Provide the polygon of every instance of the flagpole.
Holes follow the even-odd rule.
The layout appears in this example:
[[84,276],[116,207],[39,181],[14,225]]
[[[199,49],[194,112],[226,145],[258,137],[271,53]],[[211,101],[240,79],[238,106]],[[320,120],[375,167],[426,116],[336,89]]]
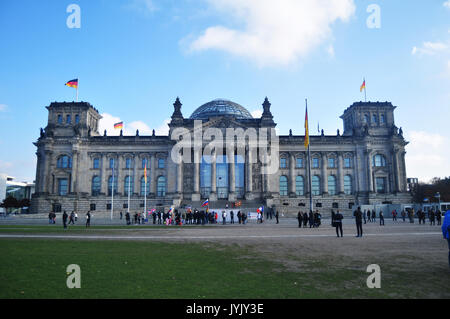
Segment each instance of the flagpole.
[[[308,167],[308,179],[310,199],[310,212],[312,212],[313,208],[312,188],[311,165],[310,146],[310,140],[308,137],[308,147],[307,151]],[[305,99],[306,106],[306,110],[307,110],[308,102],[307,104],[307,99]],[[308,131],[306,134],[310,135],[309,134],[309,124],[308,126]]]
[[76,80],[78,80],[77,84],[76,93],[76,102],[78,102],[78,92],[79,78]]
[[129,214],[130,200],[130,194],[131,182],[131,178],[130,173],[131,161],[130,163],[128,173],[128,196],[127,211]]
[[147,159],[145,159],[145,169],[144,186],[144,208],[145,214],[147,214],[146,197],[146,193],[147,193],[146,189],[147,179],[147,172],[146,167],[147,163]]
[[366,86],[365,79],[364,77],[364,88],[365,98],[365,102],[367,102],[366,90]]
[[111,198],[111,220],[113,220],[113,208],[114,192],[114,169],[115,163],[113,158],[112,176],[112,181]]

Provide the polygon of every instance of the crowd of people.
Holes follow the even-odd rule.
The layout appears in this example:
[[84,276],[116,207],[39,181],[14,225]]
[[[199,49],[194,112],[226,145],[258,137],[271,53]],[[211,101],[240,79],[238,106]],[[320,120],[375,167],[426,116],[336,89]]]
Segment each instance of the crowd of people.
[[306,229],[309,225],[309,228],[316,228],[320,227],[322,218],[321,214],[317,211],[314,213],[310,210],[309,214],[306,212],[299,211],[297,215],[297,219],[299,224],[299,228],[302,228],[302,224],[304,229],[305,227]]

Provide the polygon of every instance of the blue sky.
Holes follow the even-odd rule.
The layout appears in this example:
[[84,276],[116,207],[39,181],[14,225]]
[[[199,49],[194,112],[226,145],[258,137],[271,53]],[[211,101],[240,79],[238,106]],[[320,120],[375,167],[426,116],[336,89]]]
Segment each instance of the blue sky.
[[[356,0],[116,0],[24,1],[2,0],[0,4],[0,151],[0,172],[31,182],[35,176],[36,150],[33,143],[48,120],[46,107],[53,101],[73,101],[76,91],[63,85],[68,80],[79,78],[79,98],[92,104],[105,116],[101,126],[111,130],[111,123],[119,119],[125,122],[126,131],[132,132],[138,127],[143,134],[155,129],[162,134],[166,129],[165,124],[172,113],[174,100],[178,95],[183,103],[182,112],[187,117],[199,106],[216,98],[225,98],[237,102],[256,114],[267,95],[271,103],[280,134],[288,134],[289,128],[296,134],[303,134],[304,99],[308,97],[311,126],[316,128],[318,122],[326,134],[334,134],[343,126],[339,117],[353,102],[365,99],[359,88],[365,76],[367,83],[367,98],[373,101],[390,101],[398,107],[395,113],[397,126],[402,127],[410,144],[407,148],[407,175],[426,181],[435,176],[450,176],[449,151],[450,134],[446,128],[450,115],[450,2],[445,0],[412,0],[408,1]],[[67,28],[66,21],[70,14],[65,11],[70,4],[77,4],[81,10],[81,28]],[[368,6],[376,4],[380,9],[381,28],[369,28],[366,22],[373,12],[367,12]]]

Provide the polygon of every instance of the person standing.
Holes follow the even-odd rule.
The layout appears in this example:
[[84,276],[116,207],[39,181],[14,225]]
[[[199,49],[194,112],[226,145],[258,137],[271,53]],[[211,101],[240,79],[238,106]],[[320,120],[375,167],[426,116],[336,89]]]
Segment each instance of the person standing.
[[[355,237],[361,237],[363,236],[362,221],[362,214],[361,209],[359,206],[358,208],[353,214],[355,218],[357,230],[357,236]],[[372,221],[373,219],[374,218],[372,214]]]
[[404,210],[402,210],[401,215],[404,223],[405,221],[406,223],[406,219],[404,218],[406,218],[406,214]]
[[126,218],[126,224],[129,225],[131,224],[130,217],[130,215],[128,211],[125,216]]
[[226,211],[223,211],[222,214],[223,221],[223,225],[227,224],[226,223],[226,219],[227,215]]
[[438,210],[436,215],[437,225],[441,225],[442,214],[440,210]]
[[124,219],[123,218],[123,213],[124,212],[120,211],[120,220]]
[[66,229],[67,229],[67,221],[68,215],[65,210],[63,213],[62,220],[63,218],[63,228]]
[[276,211],[275,216],[276,220],[276,224],[279,224],[279,213],[280,212]]
[[366,224],[366,210],[365,212],[364,210],[363,215],[364,224]]
[[308,214],[309,213],[305,212],[303,214],[303,227],[306,228],[307,228],[308,222]]
[[241,223],[241,214],[240,209],[237,214],[238,222],[240,225]]
[[369,209],[367,212],[367,214],[368,222],[372,222],[371,217],[371,213]]
[[232,211],[230,211],[230,216],[231,224],[234,224],[234,212]]
[[[334,220],[336,229],[336,233],[338,238],[341,237],[343,237],[343,231],[342,224],[343,216],[340,212],[339,209],[335,215],[335,219]],[[339,235],[340,233],[340,236]]]
[[299,210],[297,217],[299,225],[298,227],[301,228],[302,226],[302,220],[303,220],[302,216],[302,212],[300,211]]
[[435,214],[434,210],[430,210],[432,211],[429,213],[430,226],[435,225]]
[[397,212],[395,209],[392,213],[392,215],[393,221],[397,221]]
[[86,215],[86,228],[89,227],[90,227],[91,218],[91,214],[89,210]]
[[309,224],[310,228],[313,228],[314,224],[314,213],[311,211],[310,210],[308,221],[309,219]]
[[376,220],[376,213],[374,209],[372,211],[372,220],[375,224]]
[[384,226],[385,224],[384,219],[384,215],[382,211],[381,210],[379,214],[380,222],[380,226],[382,225]]
[[448,210],[445,215],[443,223],[441,227],[444,239],[446,239],[448,243],[448,246],[449,250],[448,254],[449,268],[450,266],[450,210]]

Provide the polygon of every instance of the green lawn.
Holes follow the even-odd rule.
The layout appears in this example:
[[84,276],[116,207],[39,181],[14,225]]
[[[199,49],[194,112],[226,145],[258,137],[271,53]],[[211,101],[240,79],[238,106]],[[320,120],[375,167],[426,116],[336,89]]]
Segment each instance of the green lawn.
[[[178,244],[157,242],[139,241],[83,241],[27,239],[1,239],[0,244],[0,298],[196,298],[319,298],[352,297],[382,297],[384,293],[365,288],[366,273],[345,269],[338,271],[326,271],[328,265],[311,261],[309,268],[322,271],[301,272],[289,271],[282,265],[252,253],[249,249],[236,246],[217,246],[212,243],[199,244],[195,243]],[[81,269],[81,289],[69,289],[66,285],[66,267],[70,264],[78,264]],[[350,284],[349,289],[339,289],[338,295],[335,288]]]

